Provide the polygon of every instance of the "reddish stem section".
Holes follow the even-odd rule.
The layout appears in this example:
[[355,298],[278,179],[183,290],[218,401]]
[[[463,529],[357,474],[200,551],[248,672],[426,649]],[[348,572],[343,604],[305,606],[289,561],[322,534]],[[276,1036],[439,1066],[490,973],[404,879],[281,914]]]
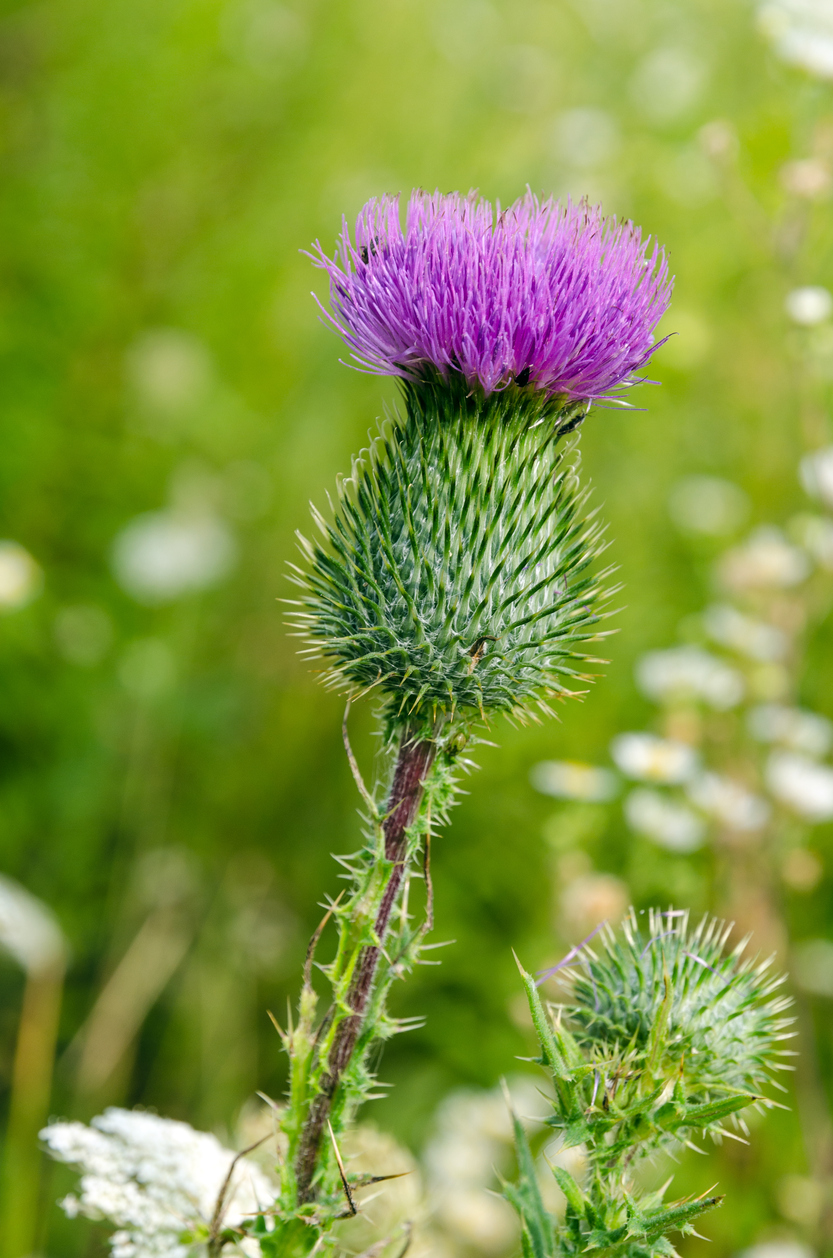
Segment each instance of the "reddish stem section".
[[[366,946],[360,955],[347,999],[353,1014],[341,1021],[330,1051],[327,1070],[322,1077],[319,1094],[312,1101],[302,1134],[295,1164],[298,1201],[303,1204],[315,1199],[314,1176],[318,1161],[324,1132],[338,1085],[354,1051],[371,996],[380,954],[380,946]],[[376,918],[375,932],[382,945],[405,872],[407,832],[416,819],[423,796],[425,779],[434,759],[435,745],[428,741],[409,741],[405,733],[399,750],[384,823],[385,856],[393,865]]]

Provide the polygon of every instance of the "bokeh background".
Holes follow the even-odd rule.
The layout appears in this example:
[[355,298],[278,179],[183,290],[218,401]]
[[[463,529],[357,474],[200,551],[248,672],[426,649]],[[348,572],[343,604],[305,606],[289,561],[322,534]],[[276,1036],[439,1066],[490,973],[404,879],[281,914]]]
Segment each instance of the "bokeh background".
[[[0,1104],[7,1123],[1,1251],[5,1258],[88,1258],[108,1252],[102,1229],[66,1219],[54,1203],[72,1176],[40,1160],[31,1135],[49,1114],[87,1119],[105,1104],[143,1105],[232,1139],[257,1089],[279,1098],[286,1070],[266,1009],[284,1014],[323,895],[338,890],[337,854],[358,845],[357,800],[341,744],[342,701],[320,689],[281,624],[294,537],[396,398],[395,384],[350,370],[309,293],[326,291],[304,251],[317,238],[327,247],[368,196],[385,191],[476,189],[506,205],[526,188],[599,201],[667,246],[677,287],[649,385],[632,394],[637,410],[595,409],[581,438],[583,465],[610,525],[610,552],[625,587],[604,678],[549,725],[494,728],[448,831],[434,846],[437,938],[456,940],[396,998],[401,1013],[426,1013],[426,1026],[390,1044],[380,1071],[395,1087],[371,1115],[381,1131],[442,1169],[439,1136],[494,1106],[492,1088],[531,1047],[510,948],[532,969],[555,961],[599,919],[657,902],[729,913],[760,928],[763,945],[805,957],[797,995],[803,1054],[788,1106],[756,1127],[751,1145],[686,1154],[677,1172],[680,1192],[720,1183],[731,1199],[684,1252],[728,1255],[757,1244],[789,1258],[829,1249],[833,1143],[828,1114],[833,1037],[831,806],[778,832],[806,855],[744,899],[760,849],[733,864],[718,841],[646,838],[605,785],[566,783],[543,760],[611,767],[609,743],[624,730],[670,732],[633,673],[642,653],[697,636],[696,613],[714,597],[718,556],[760,525],[780,526],[791,547],[812,504],[798,474],[800,458],[830,443],[832,228],[833,104],[824,5],[785,1],[762,12],[740,0],[41,0],[3,4],[0,25],[0,682],[0,862],[6,951],[0,959]],[[805,572],[790,585],[792,620],[777,598],[756,611],[790,634],[790,659],[751,686],[759,699],[799,704],[833,718],[833,639],[825,618],[833,586],[818,517]],[[437,1254],[505,1253],[512,1244],[470,1201],[470,1218],[450,1222]],[[351,712],[354,747],[369,776],[378,751],[371,703]],[[792,36],[800,20],[817,40],[809,52]],[[697,742],[677,713],[676,740]]]

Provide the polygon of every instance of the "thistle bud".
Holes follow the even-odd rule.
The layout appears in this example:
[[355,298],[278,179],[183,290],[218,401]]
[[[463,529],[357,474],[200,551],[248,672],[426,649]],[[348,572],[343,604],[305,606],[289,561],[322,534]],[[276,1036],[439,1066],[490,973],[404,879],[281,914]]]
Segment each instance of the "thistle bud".
[[788,999],[776,993],[784,978],[769,975],[769,962],[742,961],[743,944],[724,954],[729,928],[708,917],[692,930],[685,911],[650,912],[645,937],[632,910],[619,935],[603,928],[599,949],[582,944],[543,977],[558,973],[570,989],[570,1003],[548,1012],[542,1005],[533,976],[521,971],[541,1049],[541,1064],[552,1074],[554,1111],[546,1121],[561,1137],[562,1147],[583,1146],[589,1171],[582,1187],[560,1166],[552,1170],[568,1204],[563,1224],[545,1210],[523,1127],[515,1122],[520,1180],[505,1186],[506,1196],[520,1214],[524,1232],[524,1252],[551,1258],[598,1250],[654,1258],[674,1258],[668,1232],[692,1233],[694,1221],[723,1200],[708,1194],[667,1205],[663,1190],[640,1194],[632,1176],[639,1160],[661,1149],[673,1150],[703,1131],[718,1139],[732,1133],[723,1125],[730,1119],[743,1130],[738,1114],[749,1105],[773,1105],[761,1092],[780,1067],[778,1043],[789,1037]]

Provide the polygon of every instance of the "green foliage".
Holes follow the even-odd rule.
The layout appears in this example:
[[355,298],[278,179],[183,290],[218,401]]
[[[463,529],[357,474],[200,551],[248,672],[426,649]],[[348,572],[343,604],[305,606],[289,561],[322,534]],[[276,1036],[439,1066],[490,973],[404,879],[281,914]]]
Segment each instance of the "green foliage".
[[485,399],[443,386],[407,386],[405,415],[390,422],[341,486],[333,520],[315,515],[324,543],[301,542],[309,563],[297,578],[306,593],[294,618],[315,656],[322,655],[334,665],[324,679],[353,693],[378,686],[386,698],[388,719],[434,725],[436,718],[546,709],[547,698],[570,693],[566,684],[590,680],[576,665],[589,662],[582,645],[599,637],[600,607],[607,595],[590,566],[602,548],[600,527],[578,482],[575,448],[559,447],[559,437],[580,423],[587,406],[549,407],[528,390],[514,388]]
[[561,1135],[560,1149],[582,1146],[587,1160],[587,1181],[581,1186],[563,1166],[550,1167],[567,1203],[563,1222],[556,1221],[544,1208],[536,1180],[536,1171],[522,1125],[514,1120],[520,1182],[504,1186],[506,1195],[522,1219],[525,1257],[544,1258],[596,1251],[631,1258],[672,1258],[669,1232],[692,1233],[694,1220],[723,1200],[708,1194],[666,1205],[665,1190],[639,1193],[633,1175],[641,1160],[660,1150],[672,1151],[704,1131],[717,1140],[732,1134],[722,1124],[730,1118],[745,1131],[737,1113],[747,1106],[769,1107],[775,1103],[756,1092],[779,1066],[777,1043],[789,1036],[790,1020],[781,1016],[790,1001],[772,995],[783,979],[766,977],[767,965],[741,961],[742,944],[726,957],[721,954],[728,932],[718,921],[706,918],[692,931],[686,914],[650,911],[646,941],[632,912],[617,936],[608,927],[600,956],[584,945],[575,968],[562,972],[572,991],[572,1003],[549,1011],[542,1005],[533,976],[521,970],[544,1066],[553,1080],[554,1108],[546,1123]]

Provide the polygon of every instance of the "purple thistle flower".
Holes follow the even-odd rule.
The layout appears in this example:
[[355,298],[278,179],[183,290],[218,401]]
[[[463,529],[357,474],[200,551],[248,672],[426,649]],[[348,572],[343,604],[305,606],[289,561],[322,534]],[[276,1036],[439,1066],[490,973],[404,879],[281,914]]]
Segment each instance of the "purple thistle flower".
[[323,312],[351,348],[353,357],[364,370],[418,381],[438,371],[442,377],[454,370],[489,394],[514,382],[569,400],[596,399],[629,382],[657,348],[652,332],[670,301],[671,285],[665,253],[655,244],[651,251],[634,224],[604,217],[598,207],[540,199],[529,193],[503,211],[476,197],[415,191],[409,200],[404,233],[400,224],[398,196],[370,200],[358,215],[353,241],[345,219],[335,259],[330,259],[317,242],[313,260],[329,274],[334,314]]

